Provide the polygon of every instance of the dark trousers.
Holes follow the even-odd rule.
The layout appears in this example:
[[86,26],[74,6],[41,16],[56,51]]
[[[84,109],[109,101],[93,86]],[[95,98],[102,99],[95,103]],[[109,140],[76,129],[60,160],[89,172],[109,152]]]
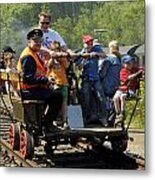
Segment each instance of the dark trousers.
[[97,109],[98,107],[100,112],[101,117],[104,117],[106,113],[105,98],[104,94],[100,81],[84,81],[82,84],[82,95],[83,103],[82,101],[83,107],[83,111],[84,119],[87,119],[93,112],[93,114],[97,113]]
[[48,124],[50,125],[52,121],[56,120],[58,114],[60,109],[61,109],[62,101],[62,95],[58,92],[54,92],[50,89],[41,88],[39,89],[40,88],[36,89],[23,90],[21,94],[24,101],[25,100],[41,100],[45,101],[45,106],[47,107],[48,105],[48,108],[46,109],[48,109],[46,114],[45,115],[45,120],[46,124]]

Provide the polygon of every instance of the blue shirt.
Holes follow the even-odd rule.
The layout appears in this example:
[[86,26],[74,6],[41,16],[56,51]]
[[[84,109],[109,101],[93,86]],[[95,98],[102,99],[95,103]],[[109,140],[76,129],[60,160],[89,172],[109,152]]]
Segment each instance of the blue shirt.
[[[99,80],[99,70],[98,63],[99,57],[94,57],[92,58],[90,57],[86,59],[79,59],[79,63],[78,61],[77,64],[81,64],[82,62],[83,66],[83,74],[82,72],[83,81],[95,81]],[[95,47],[94,45],[89,53],[94,52],[98,53],[102,53],[103,52],[103,48],[100,46],[96,45]],[[87,53],[87,49],[84,49],[80,52],[84,53]]]

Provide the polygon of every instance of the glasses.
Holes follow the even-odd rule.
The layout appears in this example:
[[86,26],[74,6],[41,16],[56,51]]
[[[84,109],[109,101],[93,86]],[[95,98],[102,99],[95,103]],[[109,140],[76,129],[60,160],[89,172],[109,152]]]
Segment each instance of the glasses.
[[43,25],[44,24],[49,25],[51,23],[49,22],[39,22]]

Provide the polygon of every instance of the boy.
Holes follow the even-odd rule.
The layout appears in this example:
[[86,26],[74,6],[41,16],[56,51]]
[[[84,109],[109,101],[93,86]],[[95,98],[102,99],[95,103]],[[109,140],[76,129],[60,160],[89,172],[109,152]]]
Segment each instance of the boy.
[[118,90],[116,92],[114,96],[114,103],[116,114],[116,120],[115,124],[121,123],[123,121],[125,114],[125,101],[126,97],[134,96],[136,92],[137,86],[137,78],[142,74],[142,70],[137,70],[134,65],[135,61],[134,57],[133,57],[129,55],[125,55],[122,57],[122,61],[123,65],[120,72],[120,86]]
[[[63,127],[65,122],[66,122],[67,114],[68,90],[68,82],[66,72],[66,70],[68,66],[67,53],[62,51],[60,45],[60,43],[56,41],[55,41],[51,44],[50,48],[52,52],[50,53],[52,57],[49,61],[48,64],[48,71],[47,73],[49,78],[50,78],[55,81],[53,82],[55,83],[54,88],[56,91],[60,91],[61,95],[62,93],[63,101],[61,109],[61,120],[57,120],[57,125]],[[53,56],[52,54],[53,52]]]

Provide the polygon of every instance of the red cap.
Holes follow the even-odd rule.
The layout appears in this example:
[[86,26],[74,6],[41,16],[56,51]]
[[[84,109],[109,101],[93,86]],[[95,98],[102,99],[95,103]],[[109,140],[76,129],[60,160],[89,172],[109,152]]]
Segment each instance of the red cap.
[[84,43],[86,43],[93,40],[93,37],[89,35],[84,35],[82,39]]

